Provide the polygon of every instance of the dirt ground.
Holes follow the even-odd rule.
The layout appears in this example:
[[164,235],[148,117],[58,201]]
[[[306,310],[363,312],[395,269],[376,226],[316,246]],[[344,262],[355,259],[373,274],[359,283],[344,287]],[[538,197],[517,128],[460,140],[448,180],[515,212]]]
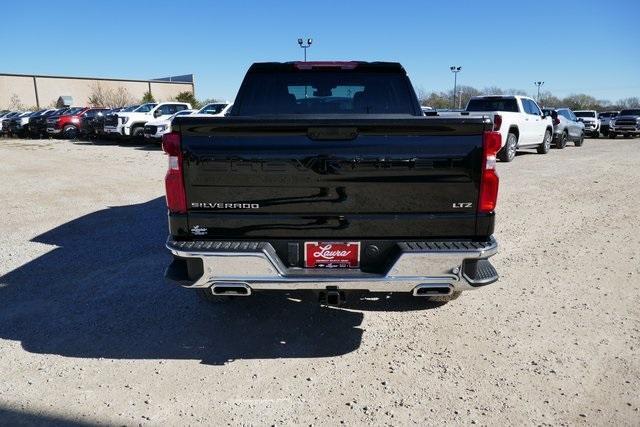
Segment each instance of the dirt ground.
[[570,146],[542,155],[524,152],[511,163],[498,164],[501,181],[496,233],[501,252],[492,259],[502,278],[497,283],[438,307],[410,298],[353,302],[345,308],[322,308],[313,300],[288,299],[283,296],[259,296],[216,307],[199,301],[194,292],[165,285],[161,275],[170,258],[163,246],[167,231],[162,184],[167,161],[157,147],[0,139],[0,424],[83,424],[170,425],[203,423],[220,425],[365,424],[553,424],[640,425],[640,140],[586,140],[583,147]]

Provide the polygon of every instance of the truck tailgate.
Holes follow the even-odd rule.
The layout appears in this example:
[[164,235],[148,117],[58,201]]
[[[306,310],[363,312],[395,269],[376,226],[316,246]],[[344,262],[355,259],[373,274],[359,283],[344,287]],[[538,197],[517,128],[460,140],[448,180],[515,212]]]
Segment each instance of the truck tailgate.
[[232,117],[211,119],[185,116],[174,120],[174,130],[180,131],[189,226],[205,229],[210,238],[246,238],[333,239],[463,237],[472,238],[487,234],[486,230],[477,231],[477,207],[483,135],[490,125],[483,117],[453,118],[402,117],[332,118],[252,118]]

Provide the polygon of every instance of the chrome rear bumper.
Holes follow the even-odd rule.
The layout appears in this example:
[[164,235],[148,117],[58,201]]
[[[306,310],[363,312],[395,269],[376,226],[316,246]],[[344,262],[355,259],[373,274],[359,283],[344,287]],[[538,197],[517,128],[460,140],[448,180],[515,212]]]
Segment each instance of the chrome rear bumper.
[[[354,270],[289,268],[284,265],[271,245],[265,242],[175,241],[169,238],[166,246],[175,257],[165,275],[168,280],[188,288],[207,288],[215,285],[229,283],[244,283],[252,290],[323,290],[327,289],[352,290],[365,290],[375,292],[412,292],[420,285],[435,285],[450,286],[453,292],[469,290],[495,282],[499,276],[487,259],[497,253],[497,243],[492,236],[487,242],[398,242],[401,251],[398,258],[385,274],[375,274]],[[202,273],[197,279],[188,279],[186,262],[190,259],[199,259],[202,263]]]

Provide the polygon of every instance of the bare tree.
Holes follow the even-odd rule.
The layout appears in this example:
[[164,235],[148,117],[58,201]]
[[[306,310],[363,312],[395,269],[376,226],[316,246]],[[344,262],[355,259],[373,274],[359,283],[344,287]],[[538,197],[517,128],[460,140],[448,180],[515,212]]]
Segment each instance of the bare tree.
[[110,93],[110,97],[108,99],[109,105],[112,107],[121,107],[134,104],[135,101],[133,97],[127,89],[121,86],[120,86]]
[[111,108],[120,107],[133,104],[134,103],[134,99],[126,88],[120,86],[114,89],[104,89],[102,85],[98,82],[92,86],[92,90],[88,100],[91,105],[97,107],[107,107]]
[[483,95],[503,95],[504,91],[500,88],[495,86],[488,86],[490,87],[486,87],[481,91]]
[[619,101],[618,104],[621,108],[627,109],[632,108],[640,108],[640,98],[636,97],[628,97],[630,98],[626,98]]
[[101,86],[100,82],[96,82],[91,89],[91,93],[88,99],[89,104],[95,107],[107,107],[106,101],[107,95],[107,91]]
[[542,107],[549,107],[551,108],[558,107],[562,106],[562,102],[558,97],[554,96],[551,92],[545,91],[540,94],[540,99],[538,100],[538,104]]
[[20,98],[17,94],[13,93],[9,101],[8,108],[11,110],[24,110],[25,107]]

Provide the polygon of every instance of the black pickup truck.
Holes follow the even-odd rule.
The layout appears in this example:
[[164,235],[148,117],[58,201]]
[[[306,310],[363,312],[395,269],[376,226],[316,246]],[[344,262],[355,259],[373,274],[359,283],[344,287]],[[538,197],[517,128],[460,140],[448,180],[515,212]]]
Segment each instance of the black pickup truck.
[[499,275],[487,259],[498,251],[493,235],[495,206],[498,192],[495,157],[502,140],[485,117],[425,117],[404,69],[398,63],[364,62],[293,62],[253,64],[245,77],[228,117],[181,116],[173,120],[172,131],[164,137],[163,147],[169,158],[166,187],[170,234],[166,245],[174,257],[165,275],[170,282],[198,290],[206,299],[215,300],[230,296],[249,296],[262,291],[316,290],[326,304],[340,304],[350,291],[399,292],[443,302],[455,298],[462,292],[495,282]]

